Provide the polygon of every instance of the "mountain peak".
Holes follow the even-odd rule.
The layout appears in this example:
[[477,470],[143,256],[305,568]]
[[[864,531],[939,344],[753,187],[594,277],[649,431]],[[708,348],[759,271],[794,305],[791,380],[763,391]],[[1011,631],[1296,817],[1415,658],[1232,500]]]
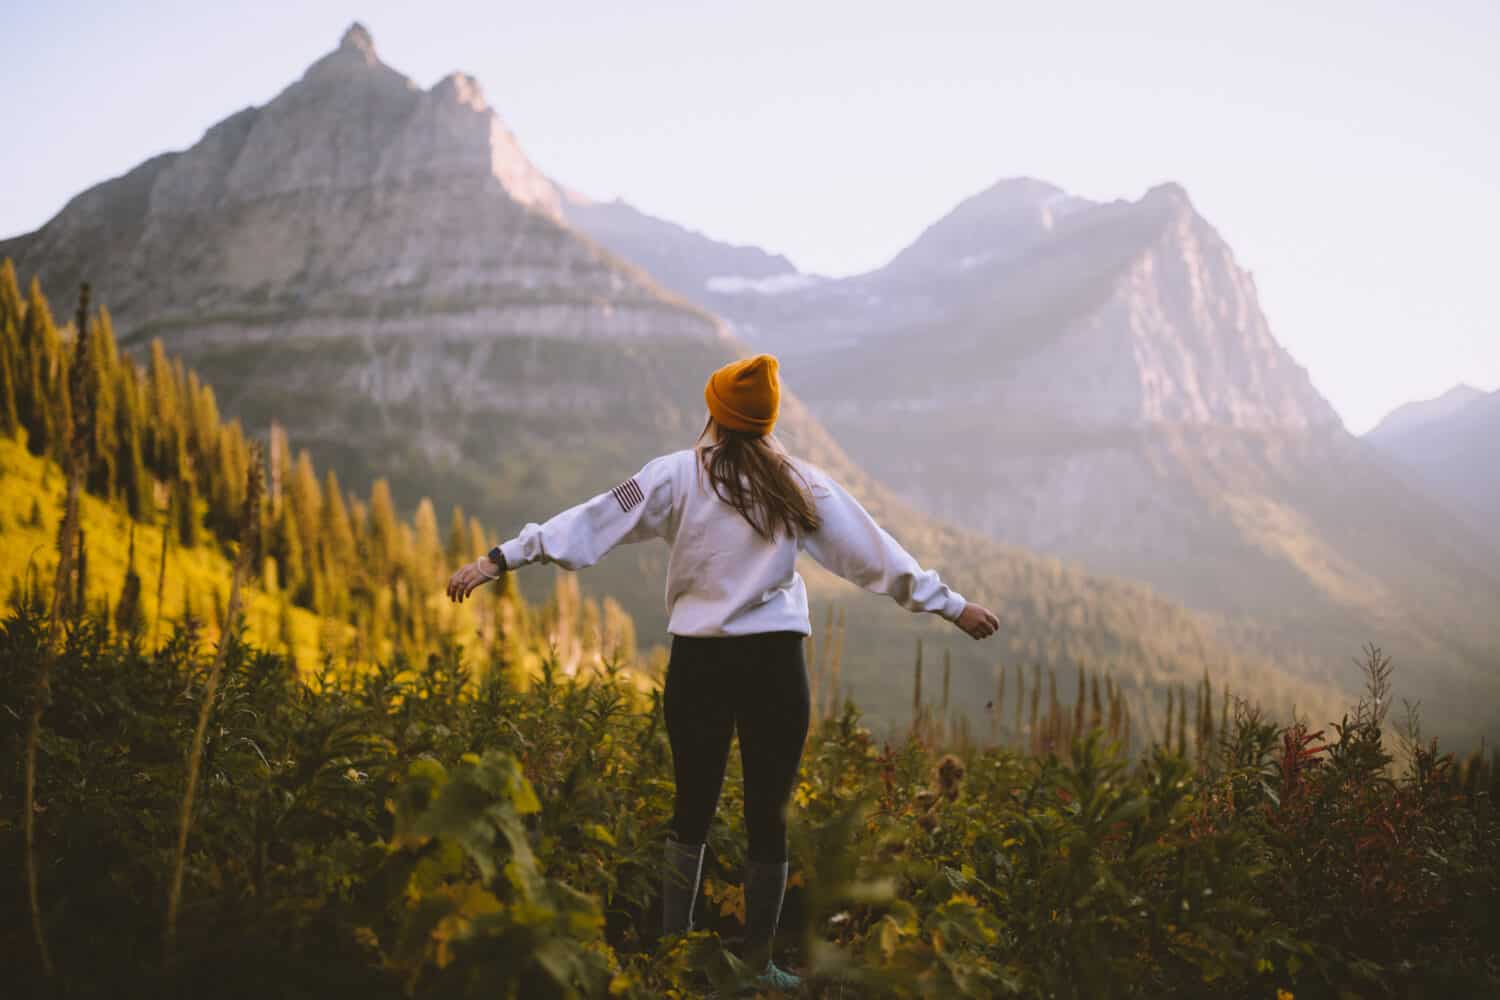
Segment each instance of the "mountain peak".
[[1167,181],[1151,187],[1142,198],[1142,204],[1158,208],[1176,211],[1195,211],[1187,191],[1181,184],[1174,181]]
[[1091,203],[1045,181],[1023,176],[1002,179],[985,189],[964,199],[940,220],[927,228],[914,242],[893,259],[886,269],[892,273],[965,272],[982,265],[1011,259],[1051,233],[1061,218]]
[[458,104],[476,111],[484,111],[489,110],[479,81],[471,75],[460,72],[452,72],[434,85],[431,92],[437,97],[451,100]]
[[373,38],[368,30],[362,23],[355,21],[350,25],[341,38],[338,49],[342,52],[347,52],[359,55],[372,62],[376,59]]
[[1461,382],[1435,398],[1409,402],[1398,407],[1388,414],[1365,437],[1378,442],[1399,435],[1425,425],[1446,419],[1476,400],[1486,395],[1482,390]]

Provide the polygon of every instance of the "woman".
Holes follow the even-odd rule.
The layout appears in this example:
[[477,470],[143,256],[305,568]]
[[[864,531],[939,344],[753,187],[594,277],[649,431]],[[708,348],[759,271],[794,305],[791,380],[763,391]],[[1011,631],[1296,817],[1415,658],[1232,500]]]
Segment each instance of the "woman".
[[671,545],[665,588],[671,646],[663,699],[675,775],[675,811],[666,845],[667,870],[663,886],[663,931],[677,934],[691,929],[707,832],[715,811],[732,737],[738,728],[744,776],[745,821],[749,843],[745,882],[747,959],[753,969],[766,962],[757,985],[784,990],[796,988],[799,979],[770,962],[788,872],[786,814],[809,724],[810,706],[802,639],[811,632],[805,584],[794,566],[801,550],[835,573],[914,611],[939,613],[977,640],[993,634],[999,623],[989,610],[967,602],[914,560],[854,499],[820,469],[787,454],[771,434],[779,409],[778,361],[765,354],[717,369],[704,387],[709,419],[696,447],[656,458],[622,484],[521,533],[454,574],[446,592],[460,602],[482,583],[532,562],[552,562],[572,571],[593,564],[619,544],[661,537]]

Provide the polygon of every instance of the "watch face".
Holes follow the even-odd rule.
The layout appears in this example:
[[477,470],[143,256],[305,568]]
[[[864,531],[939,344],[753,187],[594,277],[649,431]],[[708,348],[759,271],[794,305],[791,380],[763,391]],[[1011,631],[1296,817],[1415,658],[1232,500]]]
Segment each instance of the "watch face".
[[503,554],[499,546],[496,546],[490,550],[487,556],[491,562],[498,566],[504,566]]

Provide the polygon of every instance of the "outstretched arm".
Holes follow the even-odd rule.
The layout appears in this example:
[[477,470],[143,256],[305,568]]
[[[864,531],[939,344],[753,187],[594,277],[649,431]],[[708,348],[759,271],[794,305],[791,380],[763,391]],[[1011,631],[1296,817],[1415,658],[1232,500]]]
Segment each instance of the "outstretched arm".
[[450,580],[447,591],[449,598],[460,602],[479,586],[505,572],[535,562],[551,562],[573,571],[595,564],[617,545],[659,537],[673,509],[673,482],[668,456],[651,461],[637,474],[616,487],[560,513],[541,524],[530,523],[494,551],[457,571]]
[[816,474],[808,476],[822,526],[801,539],[802,547],[821,565],[843,578],[873,592],[887,595],[911,611],[938,613],[976,639],[987,637],[998,628],[998,619],[986,609],[970,603],[946,585],[935,571],[925,569],[888,533],[876,523],[869,513],[831,477]]

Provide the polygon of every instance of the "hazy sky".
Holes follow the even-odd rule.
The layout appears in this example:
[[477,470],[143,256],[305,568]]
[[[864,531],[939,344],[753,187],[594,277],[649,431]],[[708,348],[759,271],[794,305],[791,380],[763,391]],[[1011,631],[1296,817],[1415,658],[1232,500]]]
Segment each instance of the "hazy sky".
[[1439,2],[1160,3],[848,2],[692,2],[260,3],[251,10],[220,4],[62,2],[5,4],[6,57],[0,63],[0,124],[8,154],[0,164],[0,236],[37,228],[78,191],[164,150],[185,148],[230,111],[269,100],[361,19],[384,61],[428,86],[455,68],[472,73],[538,165],[560,182],[596,197],[622,196],[641,208],[729,241],[763,245],[820,274],[847,274],[879,266],[961,199],[1004,176],[1035,175],[1092,199],[1136,198],[1158,181],[1178,180],[1255,276],[1272,328],[1357,433],[1395,405],[1466,381],[1489,390],[1500,385],[1496,234],[1500,221],[1500,2]]

